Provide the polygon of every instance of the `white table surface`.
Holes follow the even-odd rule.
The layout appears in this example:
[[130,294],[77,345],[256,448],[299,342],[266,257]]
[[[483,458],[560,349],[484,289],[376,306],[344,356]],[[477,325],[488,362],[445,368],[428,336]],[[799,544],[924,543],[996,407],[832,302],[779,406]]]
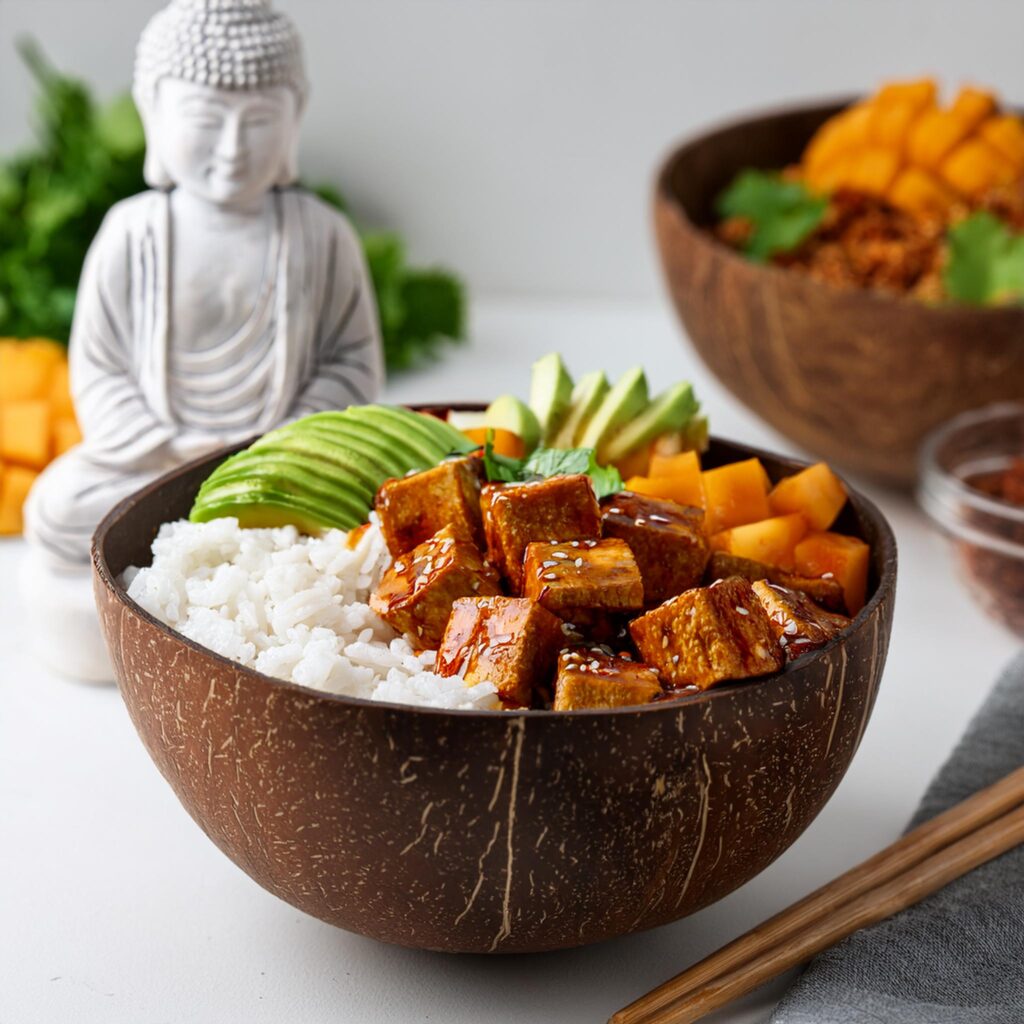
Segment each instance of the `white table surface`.
[[[19,644],[19,602],[13,583],[21,541],[0,542],[0,1024],[165,1024],[396,1022],[597,1024],[619,1007],[897,837],[923,790],[1017,643],[983,617],[956,579],[948,552],[909,499],[865,485],[895,528],[901,550],[893,644],[874,715],[853,765],[830,804],[790,851],[751,883],[698,915],[654,931],[586,949],[528,957],[457,957],[393,948],[326,926],[268,895],[223,856],[189,819],[139,743],[115,689],[83,686],[54,678],[31,662]],[[479,399],[509,389],[526,396],[529,362],[547,350],[560,349],[576,373],[599,367],[616,373],[639,361],[656,387],[688,375],[697,385],[718,434],[781,450],[796,450],[752,417],[718,387],[686,346],[666,306],[480,301],[474,311],[474,342],[427,371],[395,381],[385,396],[394,401]],[[708,1020],[741,1024],[765,1021],[785,986],[784,979]]]

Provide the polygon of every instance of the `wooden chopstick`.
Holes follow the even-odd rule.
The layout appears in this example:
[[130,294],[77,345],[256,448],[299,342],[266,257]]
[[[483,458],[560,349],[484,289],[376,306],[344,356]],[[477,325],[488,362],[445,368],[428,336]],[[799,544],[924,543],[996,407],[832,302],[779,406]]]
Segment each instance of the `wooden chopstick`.
[[906,908],[965,872],[1024,842],[1024,772],[1023,767],[903,836],[889,847],[614,1014],[608,1024],[679,1024],[694,1020],[807,959],[856,930]]

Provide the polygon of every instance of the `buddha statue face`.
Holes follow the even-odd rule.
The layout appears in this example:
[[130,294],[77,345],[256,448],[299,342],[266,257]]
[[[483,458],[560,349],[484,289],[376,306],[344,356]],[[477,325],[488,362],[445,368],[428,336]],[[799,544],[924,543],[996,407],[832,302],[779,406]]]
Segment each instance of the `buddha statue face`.
[[294,179],[294,155],[299,123],[298,103],[294,90],[282,85],[250,90],[228,89],[166,77],[158,82],[153,104],[147,118],[147,143],[150,153],[172,184],[211,203],[228,206],[252,204],[277,184],[285,184]]

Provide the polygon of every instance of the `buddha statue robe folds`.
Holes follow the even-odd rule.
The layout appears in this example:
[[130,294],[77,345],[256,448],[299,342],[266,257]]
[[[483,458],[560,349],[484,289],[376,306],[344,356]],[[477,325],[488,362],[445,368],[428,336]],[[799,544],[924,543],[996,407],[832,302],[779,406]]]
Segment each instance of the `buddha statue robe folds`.
[[287,188],[271,194],[272,225],[255,306],[241,327],[205,348],[195,348],[175,338],[171,248],[172,224],[170,193],[149,191],[112,208],[95,240],[83,272],[70,349],[74,398],[86,441],[50,466],[33,490],[27,511],[28,534],[54,565],[69,568],[88,564],[90,536],[101,518],[117,502],[184,459],[267,430],[291,418],[374,399],[382,374],[374,299],[357,238],[346,220],[311,194]]

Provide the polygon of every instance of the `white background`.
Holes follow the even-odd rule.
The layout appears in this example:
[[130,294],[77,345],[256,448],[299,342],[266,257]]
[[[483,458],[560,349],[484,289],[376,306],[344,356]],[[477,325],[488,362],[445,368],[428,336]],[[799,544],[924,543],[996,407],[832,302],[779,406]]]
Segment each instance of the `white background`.
[[[408,236],[415,256],[447,263],[465,273],[478,291],[642,297],[657,295],[658,284],[648,229],[649,185],[654,166],[673,140],[716,119],[755,107],[825,94],[846,94],[871,88],[884,78],[935,70],[952,86],[968,79],[991,84],[1009,98],[1024,103],[1024,5],[1016,0],[865,0],[837,3],[826,0],[343,0],[275,0],[295,18],[304,37],[313,89],[304,139],[302,169],[308,179],[339,181],[366,222],[395,226]],[[134,43],[157,0],[0,0],[0,152],[25,139],[29,78],[11,49],[16,35],[32,33],[60,66],[81,75],[106,95],[128,86]]]
[[[793,450],[721,392],[686,347],[660,293],[647,224],[649,182],[654,164],[671,139],[709,120],[749,106],[869,86],[887,74],[939,69],[953,80],[976,78],[1022,100],[1024,5],[1007,3],[650,2],[590,3],[525,0],[294,0],[287,4],[305,34],[314,89],[303,150],[306,175],[342,181],[365,219],[400,227],[418,256],[442,259],[465,273],[475,287],[473,345],[434,370],[393,382],[386,397],[396,401],[471,399],[526,388],[528,362],[550,348],[561,348],[576,374],[602,365],[613,374],[641,361],[657,383],[690,375],[709,408],[716,432],[773,448]],[[894,839],[995,675],[1019,644],[984,619],[957,581],[945,546],[907,498],[868,487],[896,528],[902,559],[893,646],[874,717],[850,773],[827,808],[792,850],[751,884],[695,917],[655,932],[564,954],[508,958],[445,957],[390,948],[322,925],[264,893],[219,853],[191,822],[146,756],[114,690],[79,687],[53,678],[31,664],[18,644],[20,608],[11,582],[22,545],[0,540],[0,1024],[381,1024],[395,1022],[591,1024]],[[128,80],[133,42],[153,5],[139,0],[0,0],[0,152],[25,139],[29,83],[10,51],[13,36],[31,31],[60,64],[86,77],[108,95]],[[783,987],[776,984],[715,1020],[731,1024],[762,1024]]]

